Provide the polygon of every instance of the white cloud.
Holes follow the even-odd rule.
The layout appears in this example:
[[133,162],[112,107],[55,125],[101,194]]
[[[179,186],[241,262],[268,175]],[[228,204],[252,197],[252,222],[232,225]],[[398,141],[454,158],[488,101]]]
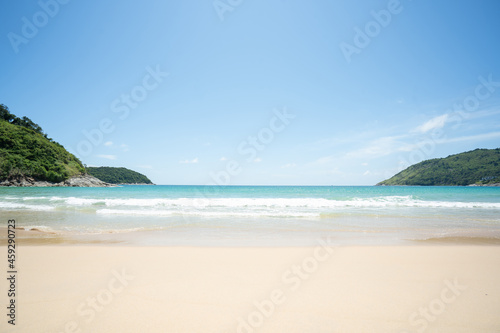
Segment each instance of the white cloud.
[[467,141],[475,141],[486,140],[495,138],[500,137],[500,132],[492,132],[488,133],[475,135],[458,137],[454,138],[438,140],[435,142],[439,144],[446,143],[460,142]]
[[199,162],[198,158],[195,158],[191,160],[182,160],[178,162],[181,164],[195,164]]
[[225,161],[228,159],[226,157],[222,157],[221,156],[220,161]]
[[364,147],[347,153],[344,157],[351,158],[372,158],[385,156],[399,151],[408,151],[409,145],[401,140],[408,137],[404,135],[402,136],[392,136],[382,137],[374,140],[369,143]]
[[334,156],[327,156],[319,158],[318,159],[308,164],[313,165],[323,165],[328,164],[332,161],[334,160]]
[[99,157],[106,159],[112,160],[116,160],[117,158],[117,156],[115,155],[96,155]]
[[496,115],[500,113],[500,110],[496,108],[492,109],[488,109],[471,113],[467,113],[463,112],[460,114],[466,119],[471,119],[487,117]]
[[283,168],[292,168],[296,166],[296,164],[294,163],[288,163],[280,167]]
[[326,171],[326,174],[333,175],[344,175],[344,172],[340,171],[338,167],[337,167]]
[[109,146],[108,147],[113,145],[113,142],[112,141],[108,141],[104,143],[105,146]]
[[260,158],[255,158],[253,162],[256,163],[258,163],[262,161],[262,159]]
[[415,129],[416,132],[425,133],[435,129],[439,129],[443,127],[446,123],[448,119],[449,115],[447,114],[443,114],[443,115],[435,117],[426,122]]
[[122,151],[126,152],[130,150],[129,149],[128,145],[124,144],[121,144],[120,146],[122,150]]

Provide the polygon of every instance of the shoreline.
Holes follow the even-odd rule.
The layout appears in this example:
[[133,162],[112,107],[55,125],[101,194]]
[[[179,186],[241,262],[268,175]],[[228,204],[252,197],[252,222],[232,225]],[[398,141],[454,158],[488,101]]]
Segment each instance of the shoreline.
[[[136,332],[141,331],[160,332],[314,332],[492,332],[500,328],[500,285],[497,280],[500,273],[500,246],[359,246],[335,247],[324,241],[313,247],[247,248],[195,247],[28,246],[19,244],[17,264],[19,272],[16,327],[7,324],[5,319],[0,324],[1,332],[29,332],[40,331],[63,332]],[[0,288],[6,291],[8,280],[1,279]],[[1,255],[5,255],[6,249],[2,246]]]
[[[363,236],[359,235],[347,238],[331,233],[318,234],[300,237],[281,238],[277,237],[266,239],[260,239],[255,236],[243,238],[239,237],[231,240],[191,234],[172,234],[165,230],[141,230],[117,232],[89,233],[77,233],[43,230],[35,227],[27,229],[18,225],[15,230],[17,241],[27,246],[50,246],[54,245],[65,246],[85,246],[98,245],[102,246],[161,247],[217,247],[230,248],[239,247],[243,248],[260,247],[278,248],[293,247],[306,247],[314,245],[318,239],[327,238],[331,240],[332,244],[343,247],[356,246],[363,247],[376,246],[395,246],[399,247],[416,246],[500,246],[500,237],[493,235],[489,237],[485,235],[466,235],[419,238],[393,239],[386,237],[372,237],[368,240]],[[0,225],[0,246],[5,246],[7,242],[7,228]]]

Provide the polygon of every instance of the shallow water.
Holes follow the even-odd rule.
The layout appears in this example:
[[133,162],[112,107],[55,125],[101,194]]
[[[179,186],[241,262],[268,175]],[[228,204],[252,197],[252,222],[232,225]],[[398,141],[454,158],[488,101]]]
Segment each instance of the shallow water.
[[15,218],[18,227],[37,230],[37,234],[43,233],[82,238],[98,235],[129,243],[160,245],[170,244],[177,245],[306,245],[326,236],[336,239],[339,244],[399,244],[409,240],[478,238],[496,240],[500,239],[500,188],[488,187],[425,187],[271,186],[123,186],[112,188],[0,188],[0,211],[2,215],[2,225],[6,224],[6,219]]

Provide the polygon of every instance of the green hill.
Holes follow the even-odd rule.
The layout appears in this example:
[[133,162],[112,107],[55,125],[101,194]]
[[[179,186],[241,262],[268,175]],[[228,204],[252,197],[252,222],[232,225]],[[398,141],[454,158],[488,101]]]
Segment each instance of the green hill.
[[42,128],[33,122],[28,117],[19,118],[9,112],[9,109],[4,105],[0,103],[0,180],[21,176],[26,177],[31,177],[37,180],[53,182],[61,182],[71,177],[85,173],[85,170],[80,160],[66,150],[63,146],[49,138],[43,132]]
[[87,167],[87,172],[91,175],[105,182],[113,184],[154,184],[146,176],[142,174],[132,170],[127,169],[123,167]]
[[440,158],[423,161],[411,166],[392,177],[377,184],[378,185],[416,185],[431,186],[435,185],[440,186],[462,186],[474,184],[481,185],[485,184],[500,183],[500,148],[495,149],[478,149],[471,151],[449,156],[445,158]]

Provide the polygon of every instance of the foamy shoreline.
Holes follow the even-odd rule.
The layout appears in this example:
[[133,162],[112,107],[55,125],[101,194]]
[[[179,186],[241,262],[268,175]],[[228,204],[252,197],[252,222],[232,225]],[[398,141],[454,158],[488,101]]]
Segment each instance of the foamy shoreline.
[[[276,242],[285,243],[280,245],[306,246],[320,236],[336,236],[345,245],[398,245],[407,241],[449,237],[488,237],[500,239],[500,202],[498,188],[457,188],[382,187],[268,186],[264,187],[256,186],[219,187],[215,186],[159,186],[129,186],[106,188],[0,188],[0,208],[7,217],[16,219],[17,226],[65,237],[81,238],[106,235],[126,245],[149,245],[147,238],[154,238],[153,245],[193,245],[199,245],[202,240],[209,238],[211,245],[217,245],[217,239],[225,240],[223,246],[243,245],[252,246],[263,238],[270,247]],[[308,242],[295,242],[305,238]]]

